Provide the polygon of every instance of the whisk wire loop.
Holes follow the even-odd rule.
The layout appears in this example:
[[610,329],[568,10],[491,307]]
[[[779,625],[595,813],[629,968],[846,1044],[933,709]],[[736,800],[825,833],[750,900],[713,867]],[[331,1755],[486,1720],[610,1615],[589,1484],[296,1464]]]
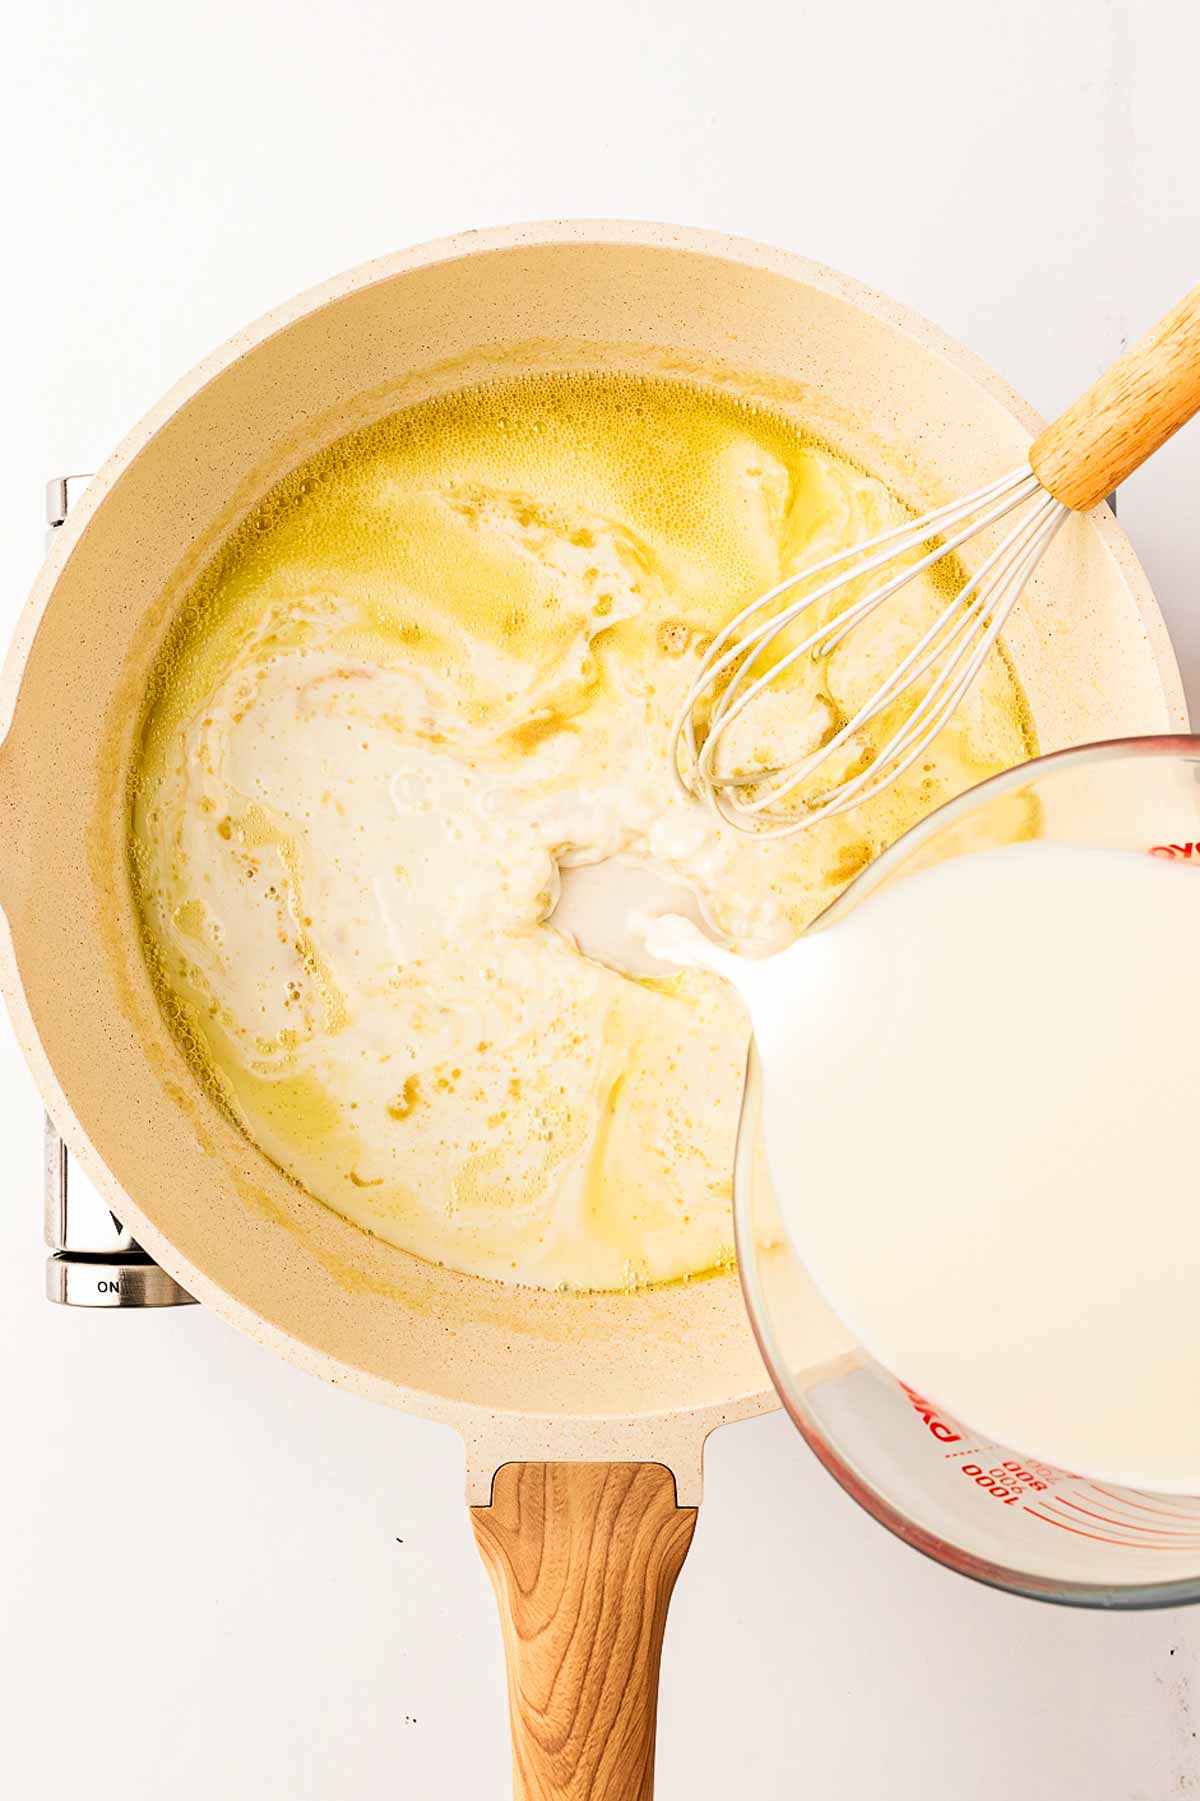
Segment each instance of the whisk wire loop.
[[[980,671],[1030,576],[1068,512],[1026,465],[994,480],[974,493],[795,571],[740,611],[712,640],[675,721],[671,757],[675,778],[688,793],[698,793],[717,815],[736,828],[766,839],[788,836],[869,799],[903,774],[941,731]],[[911,582],[1019,508],[1024,514],[875,690],[821,745],[784,765],[722,770],[717,755],[733,725],[804,657],[828,656],[865,618]],[[780,807],[877,718],[928,677],[928,685],[882,747],[856,771],[780,819]],[[805,613],[823,607],[843,589],[881,571],[881,582],[836,610],[764,668],[779,639]]]
[[[713,781],[713,757],[720,738],[763,690],[774,683],[805,654],[828,654],[868,614],[904,586],[1030,497],[1020,490],[986,510],[977,520],[937,546],[914,564],[903,567],[890,580],[838,613],[763,673],[743,692],[742,685],[754,664],[767,648],[806,609],[817,604],[848,579],[858,579],[913,547],[913,534],[906,534],[905,541],[786,609],[738,645],[745,657],[722,694],[718,696],[699,761],[705,779]],[[927,530],[917,542],[923,542],[932,534]],[[832,752],[832,742],[825,749],[826,756]]]

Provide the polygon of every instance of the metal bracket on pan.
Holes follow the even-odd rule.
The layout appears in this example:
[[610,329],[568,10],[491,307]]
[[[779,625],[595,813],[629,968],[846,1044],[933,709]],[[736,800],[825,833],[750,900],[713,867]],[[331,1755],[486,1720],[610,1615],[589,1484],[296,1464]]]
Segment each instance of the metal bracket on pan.
[[[46,1116],[44,1135],[45,1239],[51,1253],[46,1266],[46,1298],[64,1305],[95,1307],[159,1307],[193,1303],[193,1298],[153,1261],[95,1193],[70,1182],[68,1151],[52,1120]],[[46,516],[51,532],[65,522],[70,505],[89,476],[78,475],[51,479],[46,489]]]
[[46,1117],[44,1138],[45,1238],[51,1253],[46,1264],[46,1295],[49,1300],[63,1305],[118,1308],[170,1306],[193,1303],[193,1298],[145,1252],[94,1191],[70,1183],[68,1152],[52,1121]]

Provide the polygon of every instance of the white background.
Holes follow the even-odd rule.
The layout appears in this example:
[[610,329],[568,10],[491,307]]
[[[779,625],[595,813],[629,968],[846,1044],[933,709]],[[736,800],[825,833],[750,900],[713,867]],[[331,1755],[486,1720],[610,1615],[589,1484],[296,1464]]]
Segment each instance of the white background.
[[[801,250],[889,291],[967,341],[1045,412],[1061,404],[1200,274],[1199,13],[1191,0],[908,0],[747,3],[657,0],[421,6],[354,0],[207,0],[206,6],[22,1],[6,28],[0,128],[9,270],[0,294],[5,352],[0,608],[6,632],[38,561],[43,478],[96,465],[125,430],[199,355],[275,302],[360,259],[467,226],[549,216],[626,216],[714,226]],[[197,1310],[125,1316],[52,1310],[40,1300],[39,1103],[7,1030],[0,1041],[0,1122],[5,1158],[0,1254],[4,1458],[0,1486],[0,1785],[16,1800],[499,1798],[508,1791],[501,1658],[492,1604],[461,1507],[462,1451],[450,1433],[320,1387]],[[660,1723],[661,1798],[808,1795],[836,1800],[1160,1801],[1200,1788],[1200,1612],[1109,1618],[1038,1607],[976,1589],[910,1553],[854,1510],[778,1416],[723,1431],[710,1443],[705,1506],[668,1626]],[[1168,615],[1195,704],[1200,695],[1200,424],[1124,491],[1121,509]]]

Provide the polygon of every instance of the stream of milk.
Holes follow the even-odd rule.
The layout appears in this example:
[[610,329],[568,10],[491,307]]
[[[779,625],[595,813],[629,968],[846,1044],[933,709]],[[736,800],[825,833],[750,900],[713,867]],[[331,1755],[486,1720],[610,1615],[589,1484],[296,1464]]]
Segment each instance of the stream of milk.
[[887,886],[833,925],[815,928],[784,952],[755,962],[720,950],[685,920],[646,923],[647,948],[664,959],[713,967],[735,984],[750,1012],[764,1070],[763,1119],[767,1157],[780,1213],[793,1246],[836,1312],[880,1363],[982,1433],[1078,1472],[1159,1491],[1200,1493],[1200,1208],[1196,1195],[1197,1023],[1200,1019],[1200,891],[1191,868],[1127,851],[1027,843],[959,857]]

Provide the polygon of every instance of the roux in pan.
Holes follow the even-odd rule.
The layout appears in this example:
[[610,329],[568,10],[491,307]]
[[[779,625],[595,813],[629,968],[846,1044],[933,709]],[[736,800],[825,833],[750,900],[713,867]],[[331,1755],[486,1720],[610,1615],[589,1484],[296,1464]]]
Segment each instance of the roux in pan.
[[[322,1202],[398,1246],[473,1274],[549,1287],[616,1288],[697,1276],[731,1259],[730,1173],[748,1026],[733,994],[703,970],[637,981],[587,960],[549,921],[562,864],[621,854],[687,885],[714,926],[743,952],[787,945],[869,859],[935,804],[1035,749],[1025,706],[1009,664],[997,656],[926,758],[881,799],[795,839],[756,844],[677,793],[666,758],[670,725],[705,641],[738,607],[804,561],[875,533],[904,513],[886,487],[775,413],[669,379],[571,374],[490,383],[415,406],[332,445],[273,489],[197,582],[163,648],[151,683],[132,793],[131,856],[148,951],[162,1001],[202,1077],[263,1150]],[[835,728],[945,597],[926,581],[819,662],[805,661],[746,724],[746,756],[802,751]],[[886,714],[848,754],[863,757],[896,723]]]

